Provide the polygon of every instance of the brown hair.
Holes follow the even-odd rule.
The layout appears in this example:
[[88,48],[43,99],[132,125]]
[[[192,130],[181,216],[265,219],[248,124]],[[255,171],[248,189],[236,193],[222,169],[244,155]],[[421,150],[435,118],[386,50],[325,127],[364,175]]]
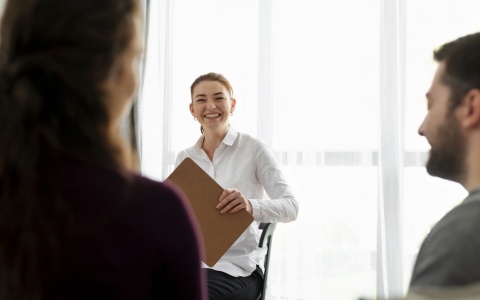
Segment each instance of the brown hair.
[[108,132],[109,121],[100,84],[105,81],[119,57],[127,49],[134,33],[134,20],[138,5],[136,0],[8,0],[1,23],[0,66],[0,299],[42,299],[42,286],[62,267],[58,265],[59,244],[68,227],[68,206],[57,194],[53,169],[59,157],[69,157],[113,169],[119,168],[119,146],[114,144]]
[[451,94],[450,99],[450,107],[451,111],[461,103],[465,95],[472,89],[480,89],[480,32],[464,36],[443,45],[439,49],[434,52],[434,59],[438,62],[445,62],[445,69],[442,80],[450,89]]
[[233,89],[230,83],[223,75],[218,73],[210,72],[211,73],[204,74],[196,78],[194,82],[192,83],[190,88],[191,92],[192,102],[193,100],[193,92],[195,87],[200,83],[206,81],[216,81],[222,84],[229,92],[231,97],[232,95],[233,97]]

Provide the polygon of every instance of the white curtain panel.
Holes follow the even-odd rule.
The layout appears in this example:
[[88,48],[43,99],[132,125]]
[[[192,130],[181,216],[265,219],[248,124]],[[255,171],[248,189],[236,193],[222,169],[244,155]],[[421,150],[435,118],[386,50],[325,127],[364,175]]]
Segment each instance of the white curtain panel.
[[273,239],[267,299],[333,299],[382,298],[403,296],[407,290],[415,257],[421,242],[433,224],[467,194],[459,185],[432,177],[425,172],[424,163],[428,157],[429,145],[416,131],[426,112],[425,95],[436,67],[431,52],[446,41],[480,30],[480,2],[476,0],[331,0],[156,0],[151,3],[147,62],[140,111],[142,150],[142,173],[162,181],[172,172],[176,153],[194,144],[200,134],[199,125],[189,113],[190,85],[197,76],[212,71],[224,74],[232,83],[237,106],[232,125],[267,142],[275,153],[298,198],[300,209],[298,221],[278,225]]

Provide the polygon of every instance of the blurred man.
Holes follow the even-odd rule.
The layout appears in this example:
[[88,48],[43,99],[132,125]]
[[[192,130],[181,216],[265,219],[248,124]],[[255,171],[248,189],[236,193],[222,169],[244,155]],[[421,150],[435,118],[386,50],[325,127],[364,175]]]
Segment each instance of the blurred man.
[[426,95],[428,104],[428,112],[418,131],[419,134],[425,137],[431,146],[430,156],[426,168],[430,175],[460,183],[469,193],[468,197],[459,205],[446,214],[434,227],[424,241],[417,256],[410,284],[410,291],[418,291],[426,288],[463,286],[480,282],[480,33],[475,33],[445,44],[434,52],[434,58],[439,64],[430,88]]

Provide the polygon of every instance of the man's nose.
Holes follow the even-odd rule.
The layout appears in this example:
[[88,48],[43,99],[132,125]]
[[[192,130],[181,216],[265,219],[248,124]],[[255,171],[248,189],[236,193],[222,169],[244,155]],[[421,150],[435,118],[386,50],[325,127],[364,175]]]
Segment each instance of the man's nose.
[[417,131],[417,132],[420,136],[424,136],[424,130],[425,118],[420,125]]

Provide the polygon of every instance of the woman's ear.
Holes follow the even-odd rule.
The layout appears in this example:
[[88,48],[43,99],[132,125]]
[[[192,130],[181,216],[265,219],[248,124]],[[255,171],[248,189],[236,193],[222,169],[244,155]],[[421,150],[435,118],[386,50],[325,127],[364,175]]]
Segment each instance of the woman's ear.
[[189,106],[190,111],[192,115],[192,116],[196,116],[194,114],[194,110],[193,103],[190,103]]
[[233,113],[235,109],[236,104],[236,100],[235,98],[231,98],[231,104],[230,113]]

